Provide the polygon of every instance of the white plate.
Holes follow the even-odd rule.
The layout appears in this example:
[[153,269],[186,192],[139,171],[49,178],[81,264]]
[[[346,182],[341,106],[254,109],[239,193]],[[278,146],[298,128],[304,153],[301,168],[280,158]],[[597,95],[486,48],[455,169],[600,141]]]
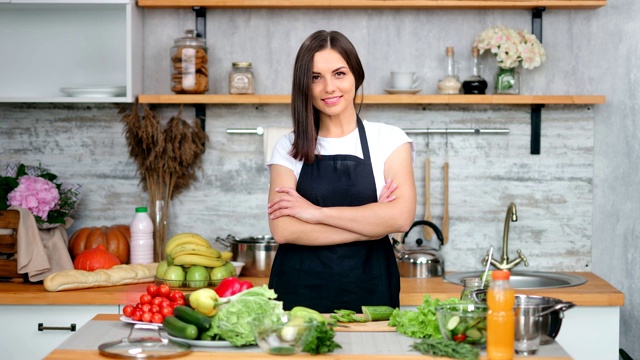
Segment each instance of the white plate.
[[385,88],[384,91],[391,94],[415,94],[421,91],[423,89],[397,89]]
[[86,87],[62,87],[58,90],[64,94],[68,96],[75,97],[109,97],[126,96],[126,86],[88,86]]
[[195,340],[191,340],[179,338],[167,334],[167,337],[171,340],[188,344],[191,346],[200,347],[234,347],[229,341],[221,340],[217,341]]
[[123,315],[120,318],[120,320],[127,323],[136,324],[141,324],[158,326],[159,328],[163,328],[163,326],[160,322],[160,324],[149,322],[145,322],[132,320],[132,319]]

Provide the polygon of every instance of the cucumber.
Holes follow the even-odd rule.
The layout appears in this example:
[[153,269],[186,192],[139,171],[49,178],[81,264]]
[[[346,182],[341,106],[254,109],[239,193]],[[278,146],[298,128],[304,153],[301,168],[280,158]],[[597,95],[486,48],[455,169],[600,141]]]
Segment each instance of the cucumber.
[[469,328],[465,333],[468,338],[472,340],[480,340],[482,337],[482,332],[475,328]]
[[446,328],[448,330],[453,330],[457,327],[460,322],[460,317],[456,315],[454,316],[453,316],[447,321]]
[[387,306],[362,306],[362,312],[365,318],[370,321],[376,321],[389,320],[395,309],[391,307]]
[[190,324],[195,325],[199,331],[204,332],[210,328],[211,324],[211,319],[205,315],[196,311],[190,307],[186,306],[176,306],[173,312],[175,317],[184,322]]
[[193,340],[198,337],[198,330],[195,325],[189,324],[184,322],[180,320],[176,317],[172,315],[163,318],[163,326],[169,335],[180,338],[184,339]]

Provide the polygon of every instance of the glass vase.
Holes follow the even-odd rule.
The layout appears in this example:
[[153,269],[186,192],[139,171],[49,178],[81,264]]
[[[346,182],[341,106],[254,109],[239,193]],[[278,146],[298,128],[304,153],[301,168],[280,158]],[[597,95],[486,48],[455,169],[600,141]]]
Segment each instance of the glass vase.
[[167,229],[168,201],[166,204],[164,200],[157,200],[151,204],[155,205],[153,207],[151,215],[154,223],[154,262],[160,262],[166,258],[165,250],[165,244]]
[[495,92],[497,94],[511,94],[515,95],[519,94],[520,90],[520,73],[518,67],[514,68],[504,69],[499,67],[496,75]]

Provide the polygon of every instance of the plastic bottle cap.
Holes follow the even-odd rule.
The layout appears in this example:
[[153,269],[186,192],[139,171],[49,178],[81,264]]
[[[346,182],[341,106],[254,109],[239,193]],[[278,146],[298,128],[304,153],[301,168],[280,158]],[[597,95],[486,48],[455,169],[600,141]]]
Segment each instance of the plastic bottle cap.
[[147,212],[147,207],[137,207],[135,210],[136,213],[145,212]]
[[510,272],[505,270],[494,270],[496,271],[492,271],[492,279],[495,280],[508,280],[510,277]]

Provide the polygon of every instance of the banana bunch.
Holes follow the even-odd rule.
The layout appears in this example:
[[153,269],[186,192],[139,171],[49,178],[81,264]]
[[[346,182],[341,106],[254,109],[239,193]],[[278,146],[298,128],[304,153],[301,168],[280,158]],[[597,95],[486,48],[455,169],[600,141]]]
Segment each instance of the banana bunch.
[[229,252],[222,252],[212,247],[208,241],[200,235],[193,233],[180,233],[169,239],[165,246],[165,252],[170,263],[186,267],[197,265],[208,267],[218,267],[222,266],[230,259],[232,254]]

